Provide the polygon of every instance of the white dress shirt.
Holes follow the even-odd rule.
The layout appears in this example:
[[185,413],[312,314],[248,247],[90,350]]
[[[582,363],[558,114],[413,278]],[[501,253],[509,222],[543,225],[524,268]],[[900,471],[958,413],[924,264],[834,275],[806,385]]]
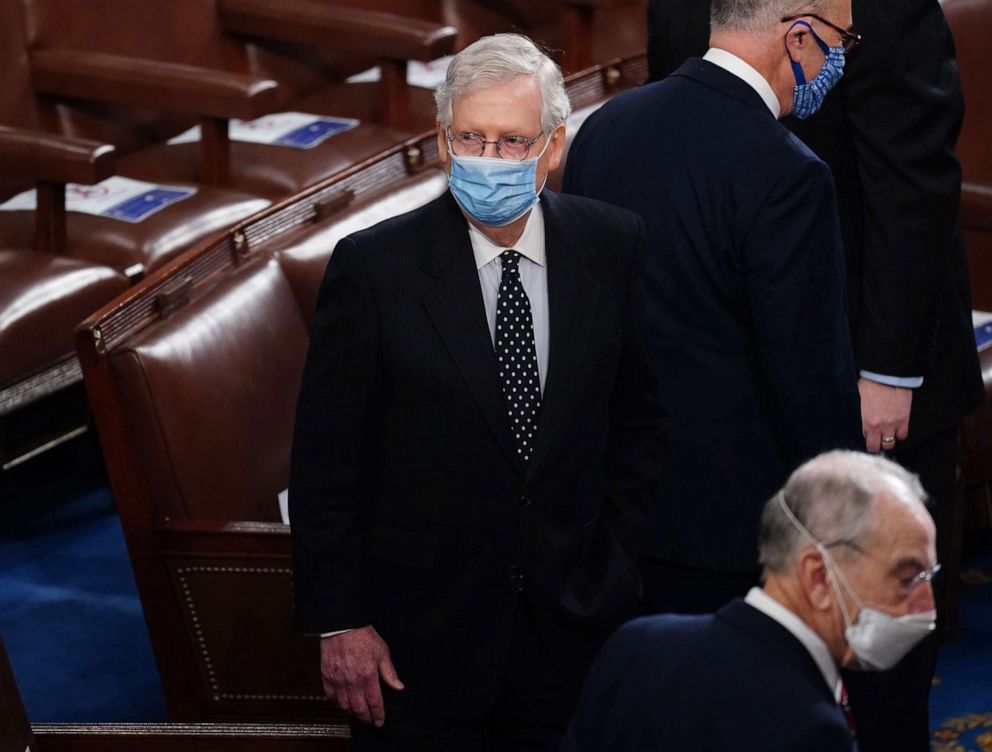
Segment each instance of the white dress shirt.
[[730,52],[719,48],[710,48],[702,58],[740,78],[758,93],[775,118],[779,119],[781,115],[781,106],[775,93],[768,81],[755,69],[747,62]]
[[840,702],[841,690],[841,682],[839,672],[826,644],[814,631],[793,612],[767,594],[761,587],[753,587],[744,599],[746,603],[771,618],[790,632],[809,652],[822,674],[836,701]]
[[542,209],[539,202],[532,209],[521,236],[515,244],[505,247],[496,244],[469,222],[469,233],[479,277],[491,339],[495,344],[495,324],[497,300],[502,274],[502,267],[499,257],[504,250],[512,249],[521,254],[519,269],[521,283],[530,303],[534,327],[535,342],[541,388],[543,394],[548,367],[550,326],[549,322],[548,289],[545,244],[545,228]]

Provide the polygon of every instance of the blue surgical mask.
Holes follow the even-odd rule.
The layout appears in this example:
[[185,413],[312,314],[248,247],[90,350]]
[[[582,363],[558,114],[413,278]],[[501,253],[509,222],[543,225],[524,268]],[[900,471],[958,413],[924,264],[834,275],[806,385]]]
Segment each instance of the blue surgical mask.
[[790,29],[797,25],[806,26],[826,57],[820,72],[813,80],[807,82],[801,64],[790,59],[796,83],[793,94],[793,104],[792,115],[800,119],[806,119],[819,110],[826,95],[842,77],[845,59],[843,46],[829,47],[813,30],[809,23],[799,20]]
[[492,227],[505,226],[520,218],[536,204],[541,190],[536,188],[536,173],[538,162],[550,143],[549,137],[540,153],[534,157],[521,161],[498,158],[459,156],[449,152],[451,167],[449,178],[449,187],[456,201],[466,213],[482,225]]

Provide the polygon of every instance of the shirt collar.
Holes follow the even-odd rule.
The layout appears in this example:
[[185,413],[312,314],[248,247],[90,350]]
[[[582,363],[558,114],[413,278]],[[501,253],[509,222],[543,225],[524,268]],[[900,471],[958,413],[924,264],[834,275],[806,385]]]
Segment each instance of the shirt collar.
[[765,78],[747,62],[730,52],[719,48],[710,48],[702,58],[740,78],[757,92],[773,115],[778,120],[781,115],[781,106],[771,86]]
[[761,587],[754,587],[746,594],[745,602],[781,625],[804,645],[814,660],[835,698],[840,699],[840,675],[836,664],[832,657],[826,644],[812,629],[793,612],[770,596]]
[[[512,248],[541,267],[545,265],[544,221],[542,208],[539,201],[532,209],[528,218],[521,236]],[[471,242],[477,268],[480,269],[490,263],[508,248],[500,246],[494,243],[472,223],[468,223]]]

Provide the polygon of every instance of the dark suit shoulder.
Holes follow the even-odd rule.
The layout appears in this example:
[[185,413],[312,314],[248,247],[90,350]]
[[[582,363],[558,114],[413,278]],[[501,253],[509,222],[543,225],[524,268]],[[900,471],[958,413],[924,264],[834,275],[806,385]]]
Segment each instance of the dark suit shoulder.
[[355,232],[340,241],[342,245],[352,244],[364,253],[382,257],[409,256],[409,250],[418,243],[426,241],[437,228],[439,223],[443,225],[460,222],[460,229],[465,229],[463,220],[449,195],[446,191],[443,195],[420,207],[402,214],[383,220],[370,227]]
[[610,251],[613,255],[620,254],[629,258],[635,251],[643,231],[643,223],[640,217],[631,211],[600,200],[570,194],[558,193],[547,191],[544,197],[545,223],[549,226],[549,212],[553,218],[561,219],[584,233],[587,239],[596,246],[597,251]]

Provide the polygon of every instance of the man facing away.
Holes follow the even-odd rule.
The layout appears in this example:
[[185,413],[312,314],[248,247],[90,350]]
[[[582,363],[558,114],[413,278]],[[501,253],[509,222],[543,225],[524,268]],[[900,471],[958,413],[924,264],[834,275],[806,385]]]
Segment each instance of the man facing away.
[[562,750],[569,752],[681,749],[795,752],[846,752],[855,748],[857,723],[848,706],[838,667],[875,671],[889,668],[936,627],[931,580],[937,569],[934,525],[922,501],[923,491],[916,477],[886,458],[836,450],[809,461],[792,474],[784,488],[766,503],[761,519],[759,555],[764,568],[763,584],[709,616],[649,616],[627,624],[605,645],[592,670]]
[[637,552],[660,464],[662,414],[655,400],[656,384],[639,335],[638,256],[643,228],[634,214],[592,200],[541,192],[548,173],[560,163],[570,107],[559,68],[524,37],[502,34],[480,40],[454,57],[438,95],[438,145],[451,191],[426,206],[343,239],[336,248],[322,284],[299,401],[290,486],[297,626],[320,636],[324,689],[337,706],[353,714],[353,741],[360,750],[555,750],[574,707],[585,671],[605,637],[639,610]]
[[862,446],[856,377],[846,315],[844,266],[833,182],[828,167],[777,120],[797,110],[810,115],[842,73],[845,47],[852,44],[850,0],[714,0],[711,48],[702,59],[692,58],[665,80],[616,97],[587,119],[570,149],[564,190],[611,202],[639,213],[647,225],[645,333],[649,354],[659,371],[659,396],[673,418],[663,474],[665,504],[654,508],[642,563],[648,608],[654,611],[706,612],[743,593],[757,580],[756,537],[761,505],[799,463],[831,447]]

